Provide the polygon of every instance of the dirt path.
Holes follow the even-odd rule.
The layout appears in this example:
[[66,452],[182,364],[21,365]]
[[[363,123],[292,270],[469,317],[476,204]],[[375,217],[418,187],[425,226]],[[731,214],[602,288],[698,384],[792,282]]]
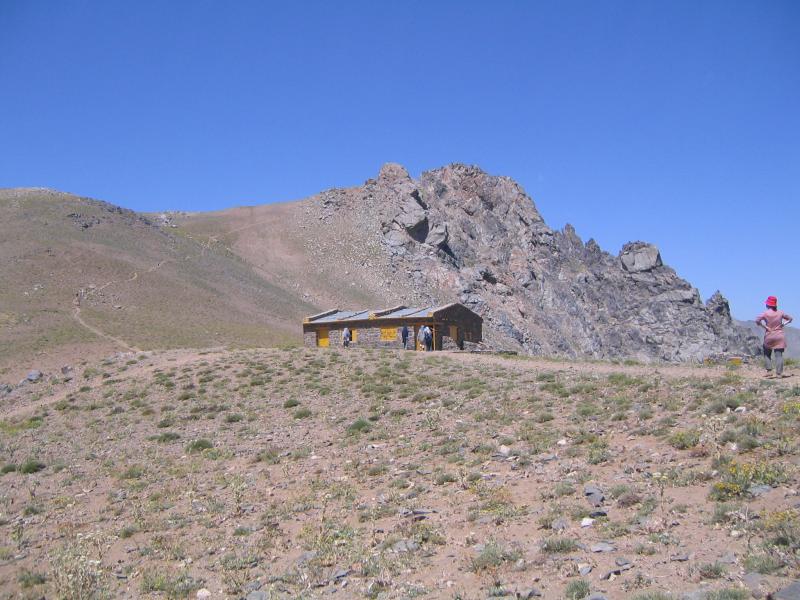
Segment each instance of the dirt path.
[[128,343],[121,339],[111,335],[85,322],[81,316],[81,309],[80,305],[75,305],[72,314],[73,319],[80,325],[97,336],[108,340],[124,348],[129,351],[135,352],[139,351],[136,347],[128,344]]
[[[83,288],[76,293],[73,302],[72,318],[81,326],[95,335],[99,337],[110,341],[119,346],[129,351],[136,352],[140,350],[136,347],[117,337],[111,335],[94,326],[87,323],[81,316],[81,304],[82,300],[87,299],[97,292],[101,291],[118,282],[110,281],[97,288],[91,290],[84,294]],[[134,271],[130,277],[124,280],[124,282],[133,282],[137,280],[139,276],[138,271]],[[163,261],[147,271],[150,272],[160,267]]]

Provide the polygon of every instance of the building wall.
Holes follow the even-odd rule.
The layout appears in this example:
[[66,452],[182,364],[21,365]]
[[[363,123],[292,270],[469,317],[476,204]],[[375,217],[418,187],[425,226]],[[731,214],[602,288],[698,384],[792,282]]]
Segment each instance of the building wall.
[[[434,329],[435,337],[434,345],[437,350],[461,350],[466,342],[476,343],[482,340],[482,318],[463,307],[455,306],[447,310],[437,314],[437,323],[427,322]],[[368,321],[346,324],[350,329],[357,331],[356,339],[350,344],[354,347],[375,348],[402,348],[401,331],[403,320],[377,322]],[[329,347],[341,347],[343,323],[326,323],[329,330]],[[316,347],[316,330],[319,326],[307,323],[304,327],[304,346]],[[407,323],[409,330],[409,346],[412,350],[416,346],[415,326],[419,326],[421,322]],[[381,328],[393,328],[395,332],[394,340],[390,341],[381,339]],[[457,326],[457,337],[451,337],[450,325]]]
[[316,347],[316,331],[304,331],[303,336],[303,343],[305,347]]

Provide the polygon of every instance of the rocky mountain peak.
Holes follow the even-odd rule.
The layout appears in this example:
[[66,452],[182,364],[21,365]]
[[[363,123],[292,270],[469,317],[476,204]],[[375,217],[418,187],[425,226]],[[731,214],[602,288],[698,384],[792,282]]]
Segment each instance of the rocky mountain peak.
[[484,316],[489,344],[528,352],[604,358],[633,357],[642,360],[697,360],[715,354],[752,352],[754,342],[732,322],[725,298],[716,295],[704,306],[696,289],[664,264],[658,247],[640,240],[625,244],[616,258],[603,251],[593,239],[584,244],[571,224],[555,232],[544,223],[532,199],[510,178],[493,176],[474,166],[457,163],[423,173],[416,181],[406,177],[407,171],[396,165],[385,165],[378,180],[392,183],[382,192],[394,197],[384,198],[393,209],[381,229],[385,247],[391,256],[397,271],[411,272],[414,286],[439,302],[457,299]]
[[377,179],[368,180],[361,188],[331,191],[320,196],[322,206],[338,213],[342,222],[358,222],[366,237],[374,232],[391,280],[405,291],[391,301],[444,303],[458,300],[483,316],[488,346],[536,354],[600,358],[633,358],[643,361],[692,361],[726,353],[749,354],[756,348],[753,338],[732,322],[725,298],[716,295],[704,305],[697,290],[665,264],[656,245],[641,241],[626,243],[616,257],[605,251],[592,239],[584,243],[570,224],[556,232],[545,223],[529,195],[512,178],[490,175],[478,167],[456,163],[422,173],[416,180],[401,166],[390,162],[382,167]]

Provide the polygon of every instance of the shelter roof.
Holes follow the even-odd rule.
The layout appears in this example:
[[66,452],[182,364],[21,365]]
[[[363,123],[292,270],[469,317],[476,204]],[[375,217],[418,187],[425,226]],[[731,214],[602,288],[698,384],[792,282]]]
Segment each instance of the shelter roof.
[[454,304],[437,306],[421,307],[407,307],[402,305],[386,309],[366,310],[346,310],[334,309],[315,315],[307,317],[303,322],[308,323],[333,323],[368,320],[409,319],[409,320],[434,317],[437,312],[454,305]]

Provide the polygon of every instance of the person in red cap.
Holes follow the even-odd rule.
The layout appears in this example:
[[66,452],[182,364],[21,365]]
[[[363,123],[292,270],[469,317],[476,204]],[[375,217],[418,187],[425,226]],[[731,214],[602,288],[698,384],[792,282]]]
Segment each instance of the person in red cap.
[[779,378],[783,373],[783,353],[786,347],[785,337],[783,327],[793,320],[791,316],[777,308],[777,297],[769,296],[766,301],[766,310],[756,318],[756,324],[765,330],[763,347],[767,372],[766,376],[770,377],[772,372],[773,354],[776,374]]

